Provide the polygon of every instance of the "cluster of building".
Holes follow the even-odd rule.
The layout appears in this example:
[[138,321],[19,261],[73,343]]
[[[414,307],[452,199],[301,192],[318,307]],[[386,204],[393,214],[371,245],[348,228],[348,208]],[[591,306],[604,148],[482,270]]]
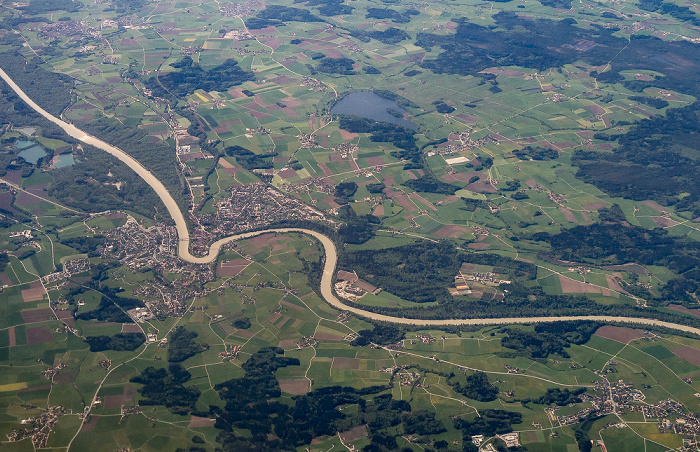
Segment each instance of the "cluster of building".
[[310,149],[319,147],[318,143],[315,141],[315,137],[311,134],[302,133],[296,137],[299,139],[301,149]]
[[[331,195],[335,193],[335,185],[329,183],[327,179],[323,178],[313,178],[311,179],[307,179],[300,183],[296,184],[286,184],[282,187],[284,191],[289,193],[298,192],[308,192],[313,191]],[[312,197],[311,201],[313,204],[315,200]]]
[[38,417],[25,419],[21,423],[24,425],[31,425],[30,429],[19,429],[13,430],[7,435],[8,441],[13,442],[22,440],[31,436],[32,443],[35,449],[45,448],[49,433],[53,430],[54,426],[60,417],[67,413],[65,408],[59,405],[56,406],[52,406]]
[[41,27],[41,35],[49,40],[57,39],[61,37],[74,36],[79,36],[97,38],[101,37],[101,29],[96,27],[90,27],[87,20],[78,21],[76,20],[69,20],[65,21],[58,21],[46,24]]
[[555,193],[550,191],[549,195],[549,199],[553,202],[559,204],[567,203],[566,202],[566,198],[565,200],[564,195]]
[[317,91],[324,91],[327,89],[327,85],[324,83],[318,80],[308,77],[304,77],[301,82],[301,86],[307,86],[311,88],[312,90]]
[[[464,131],[455,136],[456,140],[441,146],[437,146],[434,150],[428,153],[428,156],[439,155],[447,155],[467,151],[484,146],[485,145],[496,141],[493,137],[489,136],[476,140],[472,139],[470,136],[471,131]],[[458,140],[459,144],[456,144]]]
[[66,367],[68,367],[63,363],[59,363],[58,365],[54,367],[50,367],[47,369],[41,372],[41,375],[45,378],[51,381],[60,371],[62,369]]
[[356,144],[350,143],[343,143],[339,145],[332,148],[332,151],[339,152],[341,159],[347,159],[349,155],[359,150],[359,148]]
[[142,323],[155,317],[154,316],[150,309],[141,307],[131,309],[126,312],[136,323]]
[[215,235],[221,237],[266,226],[276,222],[293,219],[325,222],[326,218],[322,212],[308,205],[293,197],[286,195],[274,188],[259,181],[258,183],[229,187],[230,196],[216,203],[217,213],[202,215],[200,219],[201,223],[213,226],[212,230]]
[[235,346],[227,344],[223,344],[225,345],[225,351],[219,353],[219,357],[223,359],[232,359],[236,358],[239,352],[242,347],[242,345],[235,345]]
[[226,3],[220,4],[220,12],[226,17],[236,17],[253,16],[257,10],[263,6],[262,2],[257,0],[250,0],[245,2],[237,3]]
[[310,347],[315,348],[318,346],[318,342],[314,336],[303,336],[296,344],[297,348],[301,348]]
[[421,374],[414,372],[405,372],[398,374],[400,379],[400,386],[421,386],[418,382],[421,377]]
[[62,271],[52,273],[42,277],[41,280],[44,285],[58,280],[71,277],[73,275],[87,271],[90,269],[90,260],[87,258],[80,258],[76,259],[72,259],[64,262]]
[[510,280],[506,280],[500,279],[498,273],[488,272],[476,272],[462,275],[465,281],[475,281],[481,283],[497,285],[502,284],[509,284],[512,282]]
[[[429,344],[436,341],[437,340],[433,337],[429,335],[422,335],[418,334],[420,335],[416,335],[416,338],[420,340],[423,344]],[[412,341],[412,345],[414,342],[415,341]]]

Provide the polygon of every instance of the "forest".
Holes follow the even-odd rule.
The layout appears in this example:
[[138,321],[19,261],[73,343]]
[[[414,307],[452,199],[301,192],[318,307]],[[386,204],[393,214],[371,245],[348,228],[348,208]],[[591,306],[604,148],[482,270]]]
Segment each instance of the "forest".
[[[348,252],[347,259],[342,265],[351,271],[355,270],[360,278],[404,299],[415,302],[428,302],[453,303],[454,299],[446,289],[452,285],[462,263],[467,262],[476,264],[493,266],[495,272],[507,275],[512,279],[533,279],[536,274],[536,268],[531,264],[513,260],[493,254],[465,252],[457,249],[448,241],[437,242],[424,241],[418,243],[380,250],[360,250]],[[433,306],[427,310],[433,309],[439,312],[439,308]]]
[[462,383],[454,376],[449,377],[446,381],[452,388],[456,392],[461,394],[468,398],[482,402],[487,402],[496,400],[499,392],[499,389],[491,383],[487,375],[483,372],[474,372],[466,377],[466,382]]
[[[639,91],[648,86],[674,90],[699,97],[700,89],[700,61],[695,56],[697,52],[696,45],[687,41],[666,41],[647,35],[633,35],[630,40],[614,36],[616,29],[608,29],[594,25],[587,28],[579,27],[574,19],[553,20],[545,19],[532,19],[503,11],[493,15],[497,27],[485,27],[460,19],[455,34],[443,35],[424,33],[418,33],[416,44],[429,51],[434,47],[441,47],[444,51],[433,59],[425,59],[421,66],[436,73],[468,75],[483,77],[479,72],[489,67],[515,65],[543,71],[581,60],[595,66],[608,63],[615,56],[610,69],[599,75],[599,80],[610,83],[625,80],[618,72],[629,69],[650,69],[665,74],[634,88]],[[593,46],[581,50],[579,42],[594,42]],[[689,63],[679,64],[672,62],[679,58]],[[666,60],[660,55],[669,55]]]
[[349,15],[356,8],[344,4],[344,0],[294,0],[294,3],[304,3],[309,6],[316,7],[321,15],[326,16]]
[[404,299],[418,303],[433,302],[447,302],[452,298],[447,289],[452,284],[464,257],[452,244],[445,242],[436,243],[425,241],[419,243],[381,250],[361,250],[349,252],[347,263],[348,268],[356,271],[359,277]]
[[179,364],[170,364],[167,369],[161,368],[148,367],[138,376],[131,378],[131,382],[143,385],[138,390],[142,397],[138,400],[139,405],[145,406],[154,405],[165,405],[173,414],[186,415],[192,414],[195,410],[195,405],[201,393],[196,387],[186,387],[182,385],[191,379],[191,374]]
[[454,420],[454,426],[458,429],[462,430],[465,442],[467,441],[471,442],[471,436],[480,434],[488,437],[503,433],[507,433],[513,431],[512,425],[522,423],[522,414],[503,410],[495,410],[487,409],[480,412],[480,416],[470,420],[459,417]]
[[144,307],[143,301],[137,299],[121,297],[117,295],[120,290],[107,287],[101,287],[102,294],[100,302],[96,309],[75,315],[75,318],[81,320],[97,320],[101,322],[134,323],[131,317],[124,312],[135,307]]
[[27,14],[31,15],[44,14],[59,10],[73,13],[79,11],[83,6],[80,2],[73,0],[53,0],[49,2],[42,0],[30,0],[28,6],[24,7],[23,11]]
[[[345,205],[339,208],[338,214],[339,218],[346,223],[340,226],[338,230],[338,236],[344,243],[357,244],[363,244],[374,236],[374,231],[380,223],[380,219],[370,214],[362,215],[357,215],[353,209],[349,205]],[[347,198],[340,198],[339,200],[343,199],[347,200]]]
[[527,331],[516,328],[507,328],[503,330],[507,335],[500,340],[502,346],[516,351],[517,355],[533,359],[545,359],[552,355],[557,355],[564,358],[570,357],[565,349],[572,344],[585,344],[602,324],[594,322],[575,321],[577,322],[567,322],[545,323],[535,325],[534,331]]
[[353,67],[355,63],[352,59],[344,57],[340,58],[323,58],[316,67],[317,71],[330,74],[351,75],[357,74]]
[[700,21],[695,12],[686,6],[679,6],[674,3],[661,0],[639,0],[639,8],[646,11],[655,12],[662,14],[668,14],[677,19],[690,22],[695,26],[700,26]]
[[172,362],[179,363],[195,355],[208,349],[210,347],[206,344],[202,344],[195,341],[199,334],[188,330],[181,326],[179,326],[170,334],[167,355],[167,361]]
[[[292,451],[301,445],[311,443],[312,439],[326,435],[332,436],[357,426],[367,425],[371,444],[363,449],[369,451],[394,451],[398,449],[396,437],[408,434],[422,435],[435,434],[445,431],[445,426],[431,413],[423,411],[412,412],[410,404],[402,400],[394,400],[390,393],[382,394],[391,386],[372,386],[362,389],[334,386],[320,388],[303,395],[293,397],[293,404],[283,403],[277,400],[282,394],[275,373],[280,367],[299,366],[297,358],[285,358],[283,350],[272,346],[256,352],[242,366],[245,372],[243,377],[227,381],[214,387],[226,404],[218,415],[216,427],[222,430],[217,439],[222,445],[223,451],[258,450]],[[238,429],[250,429],[250,435],[240,435]],[[357,406],[356,410],[339,410],[347,406]]]
[[[181,176],[175,155],[175,148],[160,140],[154,141],[149,139],[147,131],[123,124],[111,118],[102,117],[96,121],[83,124],[82,128],[89,133],[109,143],[118,143],[120,148],[136,159],[144,166],[155,174],[159,179],[169,190],[171,194],[181,207],[184,205],[184,198],[182,194],[184,183],[180,180]],[[105,162],[110,160],[105,157],[97,157],[103,164],[101,173],[98,166],[91,165],[80,170],[90,168],[102,179],[109,178],[108,174],[111,170],[104,167]],[[129,177],[125,171],[121,173],[134,185],[139,178],[135,173]],[[83,177],[82,179],[89,185],[90,181]],[[146,185],[143,191],[147,189],[153,191]],[[96,154],[103,151],[95,151]]]
[[514,155],[523,160],[528,160],[530,159],[540,161],[548,161],[559,157],[559,152],[554,149],[550,149],[537,146],[534,147],[530,146],[526,146],[523,148],[514,150],[513,153]]
[[[9,51],[0,54],[0,61],[2,61],[2,68],[32,100],[54,116],[60,116],[61,112],[71,104],[71,92],[74,82],[72,78],[66,75],[45,70],[40,66],[45,63],[38,57],[28,60],[18,52]],[[31,110],[30,116],[38,116],[33,110],[17,97],[15,97],[13,90],[11,95],[16,109],[22,117]],[[11,89],[2,81],[3,90],[9,93]],[[36,3],[45,3],[39,0]],[[0,114],[7,114],[5,111]]]
[[291,21],[304,22],[323,22],[322,19],[312,14],[308,10],[303,9],[278,5],[269,5],[263,10],[257,13],[256,16],[251,18],[246,21],[246,25],[248,29],[261,29],[270,26],[283,26],[285,22]]
[[437,193],[439,194],[452,195],[461,188],[452,184],[443,182],[439,180],[431,173],[415,179],[409,179],[401,184],[404,185],[418,192]]
[[119,333],[112,336],[106,336],[102,335],[96,336],[89,336],[84,339],[88,343],[91,352],[99,352],[108,350],[123,351],[134,351],[146,341],[144,334],[140,333]]
[[674,271],[678,276],[672,279],[663,287],[661,295],[662,300],[695,303],[700,292],[700,243],[690,239],[668,235],[667,231],[659,228],[651,230],[630,225],[623,220],[618,222],[611,221],[620,216],[603,211],[607,224],[596,224],[576,227],[564,230],[558,234],[539,233],[532,235],[532,239],[549,243],[552,249],[552,255],[559,259],[592,263],[598,265],[634,263],[645,265],[656,265],[665,266]]
[[273,168],[272,158],[278,155],[276,152],[265,154],[256,154],[245,148],[237,145],[225,147],[225,155],[236,158],[237,163],[247,170]]
[[185,56],[182,60],[170,65],[180,71],[168,72],[161,75],[157,74],[143,81],[155,96],[173,100],[183,98],[199,89],[206,91],[225,91],[233,86],[238,85],[246,81],[254,79],[254,73],[241,69],[236,60],[232,58],[226,59],[222,64],[211,69],[206,70],[192,60],[190,56]]
[[370,19],[371,18],[375,19],[384,20],[388,19],[396,23],[407,23],[411,21],[411,16],[418,15],[420,12],[414,9],[409,9],[402,13],[393,9],[389,8],[375,8],[371,7],[367,9],[367,13],[366,18]]
[[393,27],[387,29],[382,31],[376,30],[368,32],[361,30],[356,30],[352,31],[351,35],[363,42],[369,42],[370,39],[374,39],[389,45],[397,44],[400,42],[410,38],[410,35],[403,30]]
[[[49,187],[49,195],[57,199],[62,203],[87,212],[125,209],[148,216],[153,216],[156,208],[163,213],[165,209],[155,191],[134,172],[111,155],[88,146],[84,146],[82,155],[76,154],[76,163],[70,166],[50,171],[54,181]],[[122,183],[119,189],[114,184],[118,182]],[[180,191],[176,192],[171,192],[176,198]]]
[[[685,107],[667,110],[666,116],[655,116],[641,121],[623,135],[615,135],[619,144],[611,153],[607,153],[585,150],[577,151],[572,158],[572,163],[579,167],[577,177],[596,186],[612,196],[618,196],[638,200],[652,199],[663,205],[673,205],[679,210],[692,212],[694,216],[700,216],[700,180],[697,176],[700,172],[700,101]],[[688,194],[681,197],[682,192]]]
[[[422,156],[415,143],[414,131],[408,129],[394,124],[374,121],[370,119],[355,116],[343,115],[339,116],[340,123],[339,127],[349,132],[358,133],[371,133],[370,139],[374,142],[390,142],[395,146],[399,148],[416,154],[415,159],[418,164]],[[414,159],[413,154],[411,154],[411,159]]]

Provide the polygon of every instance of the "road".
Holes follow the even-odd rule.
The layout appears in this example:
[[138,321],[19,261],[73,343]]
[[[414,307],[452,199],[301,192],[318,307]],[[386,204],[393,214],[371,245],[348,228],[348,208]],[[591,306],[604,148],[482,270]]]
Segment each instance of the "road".
[[475,319],[453,319],[431,320],[389,316],[367,311],[344,303],[333,294],[333,277],[337,263],[337,254],[335,246],[331,239],[324,235],[307,229],[291,228],[272,229],[239,234],[221,239],[212,244],[206,256],[193,256],[189,250],[189,233],[185,219],[177,204],[163,184],[155,176],[132,157],[120,149],[103,141],[52,115],[35,103],[1,68],[0,76],[15,92],[18,96],[37,112],[60,127],[71,137],[109,153],[124,163],[133,170],[153,188],[164,204],[175,223],[179,239],[178,256],[187,262],[203,264],[214,262],[222,246],[227,243],[265,233],[274,232],[280,233],[299,232],[313,236],[320,241],[325,251],[325,261],[321,284],[321,295],[332,307],[374,320],[397,324],[427,326],[484,325],[518,324],[581,320],[627,323],[639,326],[659,326],[700,335],[700,329],[688,326],[644,318],[601,316],[534,317]]

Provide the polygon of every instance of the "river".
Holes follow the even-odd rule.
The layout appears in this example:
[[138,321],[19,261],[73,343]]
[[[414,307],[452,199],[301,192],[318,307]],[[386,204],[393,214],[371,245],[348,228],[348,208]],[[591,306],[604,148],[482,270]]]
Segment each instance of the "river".
[[212,244],[206,256],[193,256],[189,250],[189,233],[184,217],[177,204],[165,187],[155,176],[132,157],[122,150],[103,141],[52,115],[36,104],[1,68],[0,76],[15,92],[23,100],[32,108],[47,119],[60,127],[71,137],[109,153],[117,158],[133,170],[153,188],[163,202],[175,223],[179,239],[178,254],[183,260],[193,263],[206,264],[214,261],[225,243],[270,232],[284,233],[298,232],[310,235],[319,240],[325,251],[325,261],[321,284],[321,294],[327,303],[340,310],[347,311],[356,315],[374,320],[398,324],[426,326],[485,325],[517,324],[580,320],[627,323],[642,326],[659,326],[700,335],[700,329],[688,326],[644,318],[597,316],[537,317],[477,319],[453,319],[431,320],[389,316],[370,312],[344,303],[333,294],[333,277],[337,263],[337,251],[331,239],[320,233],[306,229],[294,228],[271,229],[239,234],[221,239]]

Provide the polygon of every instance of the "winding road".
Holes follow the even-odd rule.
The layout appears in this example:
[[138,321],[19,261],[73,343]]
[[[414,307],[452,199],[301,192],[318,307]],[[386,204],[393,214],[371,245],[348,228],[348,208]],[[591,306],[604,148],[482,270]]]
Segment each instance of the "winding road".
[[224,244],[234,241],[270,232],[284,233],[297,232],[313,236],[320,241],[325,251],[325,261],[321,284],[321,295],[329,304],[338,309],[374,320],[398,324],[427,326],[484,325],[518,324],[581,320],[627,323],[642,326],[659,326],[700,335],[700,329],[688,326],[644,318],[601,316],[531,317],[514,318],[459,319],[428,320],[389,316],[371,312],[345,304],[333,293],[333,279],[337,262],[337,253],[333,241],[325,235],[311,230],[296,228],[279,228],[239,234],[221,239],[212,244],[206,256],[193,256],[189,250],[189,233],[185,219],[177,204],[163,184],[149,171],[130,155],[118,148],[105,142],[50,114],[38,105],[0,68],[0,76],[15,92],[25,102],[38,113],[61,128],[71,137],[109,153],[124,163],[133,170],[153,188],[164,204],[175,223],[179,239],[178,256],[188,262],[202,264],[210,263],[215,260]]

